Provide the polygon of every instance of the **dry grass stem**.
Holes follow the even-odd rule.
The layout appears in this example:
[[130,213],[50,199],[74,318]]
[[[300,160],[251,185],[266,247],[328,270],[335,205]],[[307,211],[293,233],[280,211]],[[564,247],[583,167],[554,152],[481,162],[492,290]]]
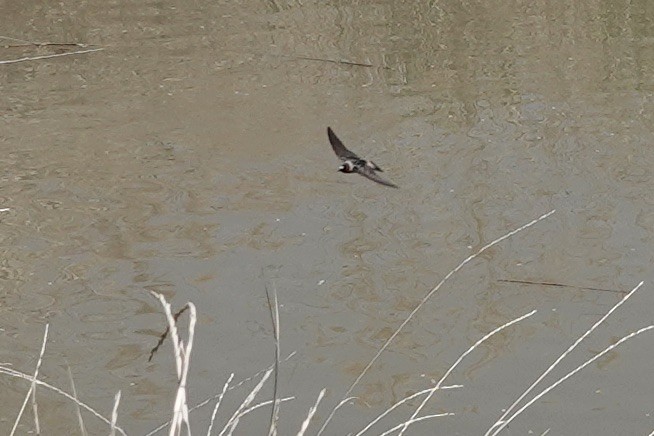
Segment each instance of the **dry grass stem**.
[[556,359],[554,363],[543,372],[511,405],[485,434],[485,436],[496,435],[506,426],[505,419],[512,411],[535,387],[542,380],[568,355],[591,333],[601,324],[618,308],[634,294],[643,284],[642,281],[626,295],[603,316],[588,330],[582,335],[562,354]]
[[[76,414],[78,419],[78,423],[80,427],[80,431],[83,436],[85,436],[88,434],[86,430],[81,412],[81,409],[78,403],[75,403],[76,409]],[[67,363],[67,370],[69,378],[71,384],[72,394],[77,401],[77,394],[75,385],[71,370],[69,365]]]
[[162,294],[151,292],[152,295],[159,300],[165,312],[173,343],[178,381],[178,385],[173,412],[173,418],[170,425],[169,436],[177,436],[181,434],[182,428],[186,428],[187,434],[190,434],[189,408],[187,402],[187,379],[194,337],[194,331],[197,318],[195,305],[190,302],[186,303],[189,309],[189,317],[188,338],[186,343],[180,340],[178,331],[173,313],[170,305]]
[[276,401],[278,393],[278,384],[280,360],[281,360],[280,337],[279,311],[277,293],[276,287],[273,282],[273,294],[271,299],[270,291],[266,285],[266,292],[273,328],[275,343],[274,381],[273,386],[273,405],[271,413],[269,432],[269,436],[276,436],[277,432],[277,425],[279,409],[279,402]]
[[121,396],[121,391],[118,391],[115,396],[114,401],[114,405],[112,411],[111,419],[111,423],[110,436],[115,436],[116,422],[117,424],[118,414],[118,407],[120,402]]
[[320,435],[325,429],[327,425],[331,420],[337,411],[342,407],[349,402],[353,400],[359,399],[360,398],[355,396],[351,396],[349,397],[343,398],[333,409],[330,413],[318,432],[317,435]]
[[297,436],[303,436],[305,433],[316,411],[326,392],[326,389],[323,388],[320,392],[315,403],[310,409],[307,416],[303,422],[300,429],[297,434]]
[[42,363],[42,359],[45,351],[49,329],[49,324],[46,324],[42,341],[42,345],[36,367],[32,378],[32,382],[23,402],[12,428],[10,436],[14,435],[23,413],[31,396],[32,401],[36,431],[36,434],[40,434],[40,427],[38,417],[38,409],[35,396],[35,392],[39,370]]
[[[190,435],[190,412],[216,400],[207,432],[207,436],[212,434],[218,411],[227,392],[259,378],[255,385],[229,418],[218,436],[232,436],[243,417],[256,410],[271,407],[268,431],[268,436],[277,436],[280,404],[296,397],[280,397],[278,385],[281,363],[280,322],[277,291],[273,283],[272,291],[265,286],[275,342],[275,362],[266,369],[233,385],[234,373],[230,375],[219,393],[191,408],[188,404],[188,378],[197,316],[195,304],[188,302],[177,314],[173,314],[171,306],[162,294],[150,292],[162,305],[168,326],[151,355],[155,353],[169,332],[172,340],[178,386],[175,395],[172,419],[145,435],[150,436],[169,426],[169,436],[180,436],[184,433]],[[438,417],[454,416],[454,413],[442,413],[419,416],[436,391],[463,387],[459,385],[443,386],[447,379],[467,356],[489,339],[507,328],[535,314],[535,309],[490,331],[462,353],[433,386],[403,398],[381,413],[354,436],[361,436],[380,424],[384,418],[394,426],[379,435],[384,436],[396,433],[402,436],[412,424]],[[643,327],[624,336],[546,387],[527,401],[525,400],[542,380],[551,373],[563,359],[570,354],[637,291],[643,286],[642,280],[606,313],[568,347],[506,410],[486,432],[484,436],[496,436],[529,407],[563,383],[622,344],[641,334],[654,329],[654,324]],[[13,425],[10,436],[15,434],[25,411],[28,401],[32,401],[36,435],[41,433],[36,398],[36,385],[45,387],[74,402],[81,434],[87,436],[81,409],[85,409],[110,426],[110,436],[127,434],[117,424],[121,391],[116,392],[110,420],[78,399],[75,385],[70,367],[67,368],[71,384],[72,394],[67,393],[38,379],[48,337],[49,325],[46,325],[39,355],[33,375],[29,375],[0,364],[0,373],[29,381],[30,386]],[[404,328],[453,275],[490,248],[549,217],[556,211],[553,210],[488,243],[466,258],[444,276],[416,305],[383,344],[346,390],[342,398],[331,411],[318,431],[317,436],[321,435],[341,407],[358,398],[350,395],[372,367]],[[301,424],[297,436],[305,436],[326,393],[326,389],[322,389]],[[395,425],[389,415],[395,411],[394,416],[401,413],[397,409],[412,400],[420,403],[408,420]],[[272,374],[274,378],[272,399],[252,405]],[[189,310],[188,338],[182,340],[177,322],[179,317],[184,310]],[[103,48],[0,62],[2,64],[98,51]],[[563,287],[568,285],[556,283],[513,280],[499,280],[506,282]],[[597,288],[577,288],[598,291],[623,292]],[[284,361],[294,356],[294,351]],[[550,432],[549,427],[541,436]],[[0,39],[12,39],[0,35]],[[311,59],[333,62],[325,59]],[[36,45],[55,45],[48,43]],[[654,436],[653,430],[649,436]]]
[[[371,428],[371,427],[382,419],[395,409],[401,405],[415,398],[428,393],[434,390],[436,388],[428,388],[408,396],[397,402],[389,408],[387,409],[376,418],[368,424],[363,429],[358,432],[355,436],[360,436]],[[438,389],[443,390],[459,388],[463,387],[463,385],[453,385],[451,386],[442,386]]]
[[[258,409],[272,404],[272,400],[266,400],[245,409],[239,414],[238,419]],[[281,403],[279,404],[286,402],[294,400],[296,398],[293,396],[289,397],[285,397],[277,399],[276,402]]]
[[454,363],[445,373],[415,411],[400,432],[399,435],[403,435],[411,422],[415,419],[426,404],[431,398],[437,389],[439,389],[442,384],[445,380],[461,362],[469,354],[480,345],[494,335],[508,327],[529,317],[536,313],[536,309],[500,326],[488,333],[476,342],[454,362]]
[[[109,425],[110,425],[110,420],[103,416],[97,411],[86,404],[80,401],[70,394],[58,388],[40,380],[35,380],[34,383],[47,388],[56,393],[74,402],[102,421]],[[0,373],[32,382],[34,380],[33,376],[21,372],[5,366],[0,365]],[[116,429],[120,434],[126,436],[125,430],[117,426]]]
[[38,416],[38,405],[36,399],[36,389],[32,389],[31,394],[31,401],[35,427],[35,431],[37,435],[41,432],[40,426],[40,422]]
[[[387,340],[360,373],[342,397],[348,397],[352,391],[372,366],[395,338],[412,319],[415,315],[426,303],[441,287],[445,283],[456,273],[460,270],[467,264],[495,245],[532,226],[552,215],[556,210],[551,211],[514,230],[509,232],[485,245],[475,253],[469,256],[447,274],[435,287],[431,289]],[[320,435],[334,415],[335,410],[334,408],[318,433]]]
[[270,376],[274,369],[270,369],[265,372],[263,376],[259,382],[241,404],[233,414],[219,434],[221,436],[227,432],[228,435],[231,435],[233,431],[238,424],[241,414],[249,405],[254,399]]
[[46,55],[27,57],[9,60],[0,60],[0,65],[7,64],[19,63],[20,62],[37,60],[46,59],[65,56],[75,55],[89,53],[104,50],[104,48],[93,48],[95,49],[90,49],[74,51],[70,52]]
[[489,430],[489,432],[495,428],[497,429],[491,434],[496,435],[525,410],[530,406],[556,387],[589,365],[617,347],[623,343],[647,331],[654,329],[654,325],[649,325],[631,333],[628,335],[623,337],[615,343],[606,348],[601,352],[585,362],[549,386],[534,397],[504,421],[497,421]]
[[210,436],[215,420],[217,413],[223,398],[227,390],[229,385],[234,377],[234,373],[231,373],[230,376],[223,386],[222,390],[218,397],[216,404],[212,412],[210,423],[209,428],[208,426],[207,436]]
[[422,421],[428,419],[439,417],[450,416],[454,416],[454,413],[443,413],[439,414],[426,415],[418,418],[411,419],[403,423],[397,425],[381,434],[380,436],[386,436],[396,431],[401,428],[405,428],[414,423]]
[[[230,386],[227,390],[228,392],[238,388],[242,386],[246,383],[258,377],[266,372],[266,371],[274,369],[274,365],[270,365],[269,367],[241,380],[236,385]],[[192,412],[205,406],[215,400],[219,398],[221,394],[216,394],[202,401],[189,409],[189,412]],[[146,434],[145,436],[151,436],[157,433],[169,425],[172,421],[168,421],[161,424]],[[298,353],[294,351],[289,354],[282,362],[286,362]]]

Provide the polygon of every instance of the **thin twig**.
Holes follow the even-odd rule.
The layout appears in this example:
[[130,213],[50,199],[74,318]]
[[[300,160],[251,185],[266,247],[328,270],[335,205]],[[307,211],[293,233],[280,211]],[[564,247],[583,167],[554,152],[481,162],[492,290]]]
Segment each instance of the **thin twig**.
[[3,39],[22,43],[19,45],[8,45],[8,47],[21,46],[70,46],[85,47],[92,46],[92,44],[74,43],[64,43],[42,42],[37,42],[19,39],[0,35],[0,39]]
[[635,287],[617,303],[603,316],[588,330],[581,336],[562,354],[520,395],[493,425],[485,434],[485,436],[496,435],[505,427],[504,420],[512,411],[535,387],[543,379],[571,352],[591,333],[602,323],[618,308],[634,294],[643,284],[642,281]]
[[88,47],[90,46],[86,44],[76,43],[56,43],[48,42],[44,43],[34,42],[27,42],[20,44],[8,44],[3,46],[6,48],[10,48],[27,47],[31,46],[42,47]]
[[74,55],[95,52],[104,50],[104,48],[96,48],[92,49],[82,50],[77,51],[62,53],[46,55],[30,57],[25,57],[16,59],[8,60],[0,60],[0,65],[7,64],[20,63],[18,62],[46,59],[58,57]]
[[[149,363],[151,361],[154,355],[158,350],[165,340],[170,330],[170,326],[167,325],[166,329],[164,331],[160,336],[158,342],[155,346],[151,351],[148,360]],[[188,308],[188,305],[183,306],[178,312],[174,314],[173,318],[176,323],[178,319]]]
[[36,382],[45,350],[49,328],[49,324],[46,324],[42,341],[42,345],[36,367],[32,378],[32,382],[19,411],[11,431],[10,436],[14,435],[30,396],[32,396],[35,425],[37,434],[40,434],[40,429],[37,410],[37,404],[35,398],[35,391],[37,382]]
[[500,279],[499,278],[498,282],[510,283],[547,286],[558,287],[573,288],[581,290],[587,290],[614,293],[625,294],[628,292],[626,291],[589,287],[583,287],[571,285],[549,282],[534,281],[522,280]]
[[374,65],[366,63],[353,62],[345,60],[335,60],[324,58],[320,58],[300,56],[296,56],[295,59],[305,60],[325,62],[338,64],[342,64],[356,66],[369,67],[373,67]]
[[[485,245],[475,253],[469,256],[453,269],[433,288],[424,297],[416,306],[407,317],[386,341],[370,361],[359,374],[344,394],[346,398],[358,383],[395,338],[412,319],[415,315],[440,288],[446,281],[467,264],[495,245],[528,228],[545,219],[554,213],[555,209],[551,211],[510,232],[500,237]],[[336,410],[335,408],[329,415],[317,435],[318,436],[323,432],[330,421],[333,417]]]

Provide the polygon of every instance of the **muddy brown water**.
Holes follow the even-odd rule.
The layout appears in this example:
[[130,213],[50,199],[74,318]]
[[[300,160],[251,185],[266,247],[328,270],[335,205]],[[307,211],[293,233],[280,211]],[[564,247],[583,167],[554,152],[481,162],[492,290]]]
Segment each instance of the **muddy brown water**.
[[[353,433],[399,399],[432,385],[472,343],[497,326],[536,308],[536,315],[498,335],[470,355],[447,381],[464,387],[435,395],[423,413],[456,413],[413,425],[409,434],[483,434],[508,406],[555,358],[621,298],[619,293],[585,289],[629,290],[643,279],[646,284],[554,373],[554,380],[629,332],[652,322],[654,216],[653,169],[654,14],[648,2],[461,2],[166,1],[14,2],[5,5],[0,22],[0,60],[74,52],[85,47],[25,45],[25,41],[88,44],[104,50],[0,65],[0,239],[0,363],[29,374],[34,371],[46,322],[51,327],[39,378],[69,392],[69,367],[79,399],[109,417],[115,392],[122,391],[118,424],[131,434],[145,434],[169,418],[175,389],[174,363],[168,341],[148,364],[148,354],[166,323],[149,290],[163,293],[178,307],[191,300],[199,310],[189,385],[191,405],[218,393],[232,372],[235,384],[274,362],[274,343],[264,287],[277,289],[280,307],[282,357],[297,352],[279,368],[279,396],[295,398],[280,407],[280,434],[295,434],[322,387],[328,390],[308,434],[314,434],[355,378],[426,293],[458,263],[490,241],[555,208],[556,214],[484,253],[454,276],[428,301],[351,392],[357,399],[336,412],[324,435]],[[609,353],[527,410],[503,434],[650,434],[654,428],[651,369],[653,336],[645,334]],[[387,189],[357,176],[340,174],[324,130],[329,124],[354,151],[375,160],[401,189]],[[74,403],[44,388],[36,390],[43,435],[79,433]],[[0,379],[0,430],[9,433],[29,384],[4,375]],[[265,434],[271,409],[264,407],[242,419],[236,434]],[[254,383],[229,391],[216,422],[224,424]],[[376,435],[407,418],[419,403],[415,400],[369,432]],[[206,432],[213,403],[191,414],[194,432]],[[107,425],[84,413],[89,434],[107,434]],[[17,431],[23,435],[35,429],[29,407]],[[574,287],[510,283],[501,280],[551,282]],[[269,400],[273,389],[268,385],[257,399]]]

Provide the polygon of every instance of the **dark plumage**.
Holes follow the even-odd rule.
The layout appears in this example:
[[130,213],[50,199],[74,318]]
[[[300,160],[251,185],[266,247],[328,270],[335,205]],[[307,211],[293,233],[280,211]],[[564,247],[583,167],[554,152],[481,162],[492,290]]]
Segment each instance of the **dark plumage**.
[[354,153],[346,148],[330,127],[328,127],[327,131],[330,143],[335,153],[343,163],[339,166],[338,171],[346,173],[357,173],[371,180],[388,187],[398,188],[398,186],[380,177],[376,171],[383,172],[383,170],[373,162],[368,160],[362,159]]

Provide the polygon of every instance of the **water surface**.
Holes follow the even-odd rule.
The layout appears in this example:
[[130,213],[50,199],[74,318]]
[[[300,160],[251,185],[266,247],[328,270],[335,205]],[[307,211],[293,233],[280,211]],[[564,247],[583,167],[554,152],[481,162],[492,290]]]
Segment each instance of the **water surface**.
[[[28,374],[34,371],[45,323],[51,328],[41,373],[43,379],[69,392],[68,366],[80,399],[109,416],[115,391],[122,390],[119,424],[132,434],[145,434],[169,417],[176,379],[169,342],[147,363],[147,356],[166,323],[149,291],[163,292],[177,307],[193,300],[199,315],[189,386],[192,405],[219,392],[231,372],[241,381],[274,362],[274,343],[265,287],[278,289],[282,355],[298,353],[281,366],[279,395],[296,397],[281,408],[280,434],[294,434],[322,387],[329,389],[309,433],[314,433],[360,372],[426,293],[462,260],[496,238],[555,208],[557,214],[483,254],[440,288],[351,392],[359,399],[338,412],[324,434],[353,433],[398,400],[437,381],[461,353],[490,330],[535,308],[537,315],[495,337],[468,357],[448,381],[466,386],[434,397],[424,413],[454,412],[456,416],[416,423],[412,434],[482,434],[531,381],[620,298],[620,293],[584,289],[629,290],[642,279],[647,284],[577,351],[560,375],[652,319],[653,166],[652,101],[652,12],[647,2],[424,2],[240,2],[122,1],[112,2],[13,3],[2,16],[1,60],[76,51],[83,47],[26,45],[19,41],[89,44],[103,51],[0,65],[1,208],[0,315],[0,360]],[[507,433],[606,434],[648,434],[654,427],[650,402],[651,335],[619,348],[557,390],[513,423]],[[328,124],[355,152],[373,159],[401,189],[387,189],[357,176],[340,174],[325,133]],[[78,432],[74,405],[51,392],[38,390],[41,425],[49,435]],[[0,428],[10,430],[28,386],[26,382],[4,376]],[[263,434],[270,412],[264,408],[240,422],[240,434]],[[243,386],[228,397],[217,422],[225,423],[247,390]],[[408,417],[418,402],[374,429],[377,434]],[[193,415],[194,432],[207,429],[210,406]],[[91,434],[107,432],[107,427],[89,416],[85,421]],[[508,283],[500,280],[550,282],[573,287]],[[34,429],[29,413],[19,428],[24,433]]]

